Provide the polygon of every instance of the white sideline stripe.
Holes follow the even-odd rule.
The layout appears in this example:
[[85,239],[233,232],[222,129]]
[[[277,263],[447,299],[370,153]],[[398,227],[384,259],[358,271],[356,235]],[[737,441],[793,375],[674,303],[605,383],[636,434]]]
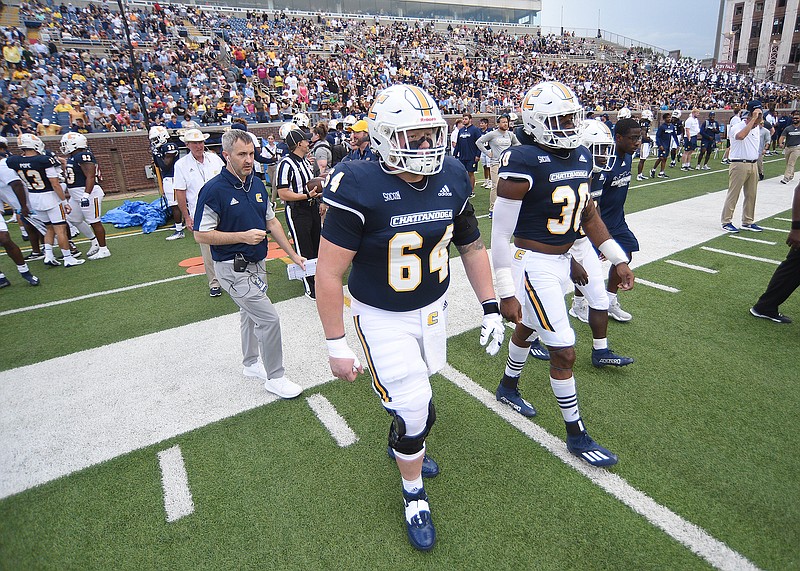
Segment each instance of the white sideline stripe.
[[782,229],[769,227],[765,226],[761,226],[761,228],[768,231],[772,231],[784,233],[788,233],[790,229]]
[[779,265],[781,261],[770,259],[753,256],[710,247],[702,246],[701,245],[700,249],[716,253],[728,255],[738,257],[755,261],[759,261]]
[[[112,235],[107,235],[105,240],[109,240],[119,238],[124,238],[144,235],[144,233],[140,231],[138,232],[133,231]],[[76,245],[88,243],[92,241],[87,238],[82,238],[76,241],[73,241]],[[21,247],[20,249],[24,255],[32,251],[30,247]],[[161,232],[175,229],[172,227],[168,228],[162,228],[154,230],[152,233]],[[8,253],[2,252],[0,256],[6,256]]]
[[685,268],[703,272],[711,274],[715,274],[719,271],[712,269],[703,267],[682,262],[675,260],[666,260],[665,262],[672,265]]
[[194,513],[194,505],[188,482],[188,478],[180,447],[176,445],[158,453],[159,462],[162,478],[162,485],[164,493],[164,504],[167,522],[172,522]]
[[[684,176],[671,177],[667,179],[663,179],[643,184],[638,184],[630,188],[643,188],[649,186],[684,180],[695,177],[727,172],[728,168],[727,165],[723,165],[723,168],[716,169],[712,166],[712,170],[708,171],[695,172],[695,174]],[[779,161],[784,159],[773,159],[765,161],[763,163],[770,163]],[[638,157],[634,161],[638,166]],[[783,177],[774,177],[776,181]],[[643,175],[647,168],[645,164],[645,168],[643,171]],[[631,183],[635,180],[632,176]],[[644,176],[649,176],[649,170],[647,175]]]
[[325,397],[318,393],[305,398],[308,404],[320,421],[330,433],[336,442],[340,447],[346,447],[357,442],[359,438],[349,426],[346,421],[336,410],[332,403]]
[[793,220],[791,218],[777,217],[776,216],[775,220],[781,221],[792,222]]
[[732,234],[733,235],[729,235],[729,238],[744,241],[763,244],[768,245],[776,245],[776,242],[746,237]]
[[717,569],[726,571],[757,570],[756,566],[743,556],[709,534],[705,530],[681,517],[632,486],[619,476],[605,469],[590,466],[568,452],[563,440],[551,434],[538,425],[497,401],[494,395],[448,364],[439,373],[487,407],[560,460],[587,478],[606,492],[613,496]]
[[671,293],[679,293],[680,290],[670,286],[660,284],[637,277],[635,279],[635,283],[647,286],[664,291]]
[[123,287],[94,293],[61,300],[19,308],[4,311],[0,313],[0,317],[45,308],[69,303],[123,292],[188,278],[195,277],[206,274],[188,274],[179,276]]

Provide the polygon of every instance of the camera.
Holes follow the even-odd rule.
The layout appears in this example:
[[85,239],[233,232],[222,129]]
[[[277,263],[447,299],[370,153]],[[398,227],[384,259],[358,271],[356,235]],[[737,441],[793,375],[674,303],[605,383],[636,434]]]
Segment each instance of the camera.
[[241,273],[246,271],[248,263],[243,254],[237,253],[234,258],[233,263],[233,267],[235,272]]

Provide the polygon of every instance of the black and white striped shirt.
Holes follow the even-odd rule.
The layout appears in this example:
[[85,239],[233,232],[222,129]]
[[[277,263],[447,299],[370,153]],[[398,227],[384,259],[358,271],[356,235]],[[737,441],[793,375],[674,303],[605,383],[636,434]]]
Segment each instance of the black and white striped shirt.
[[276,170],[276,180],[277,188],[287,188],[291,191],[303,195],[306,191],[306,184],[313,178],[313,174],[311,166],[305,159],[300,157],[293,153],[290,153],[281,158]]

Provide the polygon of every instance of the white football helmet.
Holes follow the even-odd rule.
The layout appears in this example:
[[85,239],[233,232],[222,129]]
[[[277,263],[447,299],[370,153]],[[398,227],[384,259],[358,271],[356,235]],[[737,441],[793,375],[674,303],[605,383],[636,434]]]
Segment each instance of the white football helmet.
[[352,115],[348,115],[342,121],[345,127],[352,127],[357,121],[356,117]]
[[60,144],[61,154],[68,155],[79,149],[84,149],[88,147],[88,143],[87,138],[83,134],[75,132],[68,132],[61,137]]
[[160,125],[152,126],[149,132],[149,138],[151,145],[151,147],[156,148],[160,147],[165,144],[169,141],[169,132],[166,127]]
[[334,131],[338,129],[338,126],[341,121],[336,119],[330,119],[328,123],[328,129],[330,130],[334,130]]
[[672,117],[675,118],[681,118],[681,111],[676,109],[672,113]]
[[[377,95],[367,115],[367,123],[371,146],[380,156],[382,163],[392,171],[401,171],[423,175],[432,175],[441,171],[447,147],[447,124],[432,97],[425,90],[413,85],[403,84],[389,87]],[[431,138],[409,140],[409,132],[420,129],[432,129]],[[418,147],[426,140],[430,147],[422,150]]]
[[21,149],[28,149],[33,150],[40,154],[44,154],[45,150],[45,146],[41,139],[35,135],[29,133],[25,133],[20,135],[17,141],[17,146]]
[[626,107],[622,107],[618,112],[617,117],[618,119],[631,118],[632,114],[630,109]]
[[289,132],[294,129],[298,128],[293,122],[288,122],[281,125],[279,129],[279,135],[280,139],[285,140]]
[[614,138],[611,132],[605,123],[601,121],[585,121],[580,128],[580,143],[585,146],[591,151],[593,159],[593,172],[610,171],[615,163],[616,155],[616,148]]
[[299,113],[294,115],[292,119],[292,123],[302,128],[309,128],[310,124],[310,120],[308,116],[304,113]]
[[[576,148],[580,143],[578,128],[582,121],[584,112],[576,95],[571,89],[562,83],[545,81],[536,85],[527,92],[522,102],[522,118],[524,131],[539,143],[548,147],[570,149]],[[572,126],[562,126],[563,116],[572,116]]]
[[654,118],[652,111],[650,109],[646,109],[642,111],[641,116],[642,119],[647,120],[652,122]]

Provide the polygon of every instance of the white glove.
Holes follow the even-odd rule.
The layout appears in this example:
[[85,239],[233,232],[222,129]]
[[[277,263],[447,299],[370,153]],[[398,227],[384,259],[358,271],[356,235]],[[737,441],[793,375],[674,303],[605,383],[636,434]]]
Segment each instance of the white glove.
[[480,340],[480,344],[485,347],[486,352],[492,356],[496,355],[503,344],[505,330],[499,308],[496,301],[492,300],[483,303],[485,314],[482,321]]

